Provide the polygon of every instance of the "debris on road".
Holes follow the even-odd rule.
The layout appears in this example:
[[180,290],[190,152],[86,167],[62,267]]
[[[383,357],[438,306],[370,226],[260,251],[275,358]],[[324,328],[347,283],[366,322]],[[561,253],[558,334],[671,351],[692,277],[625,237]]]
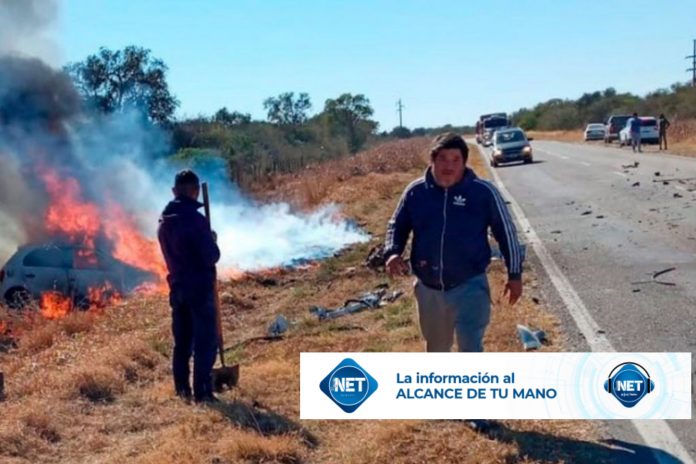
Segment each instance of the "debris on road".
[[656,177],[658,177],[662,174],[658,171],[654,173],[655,178]]
[[384,252],[385,251],[384,244],[380,243],[372,248],[369,252],[367,257],[365,261],[365,266],[371,269],[375,270],[379,270],[383,269],[385,265],[385,261]]
[[600,215],[596,216],[596,219],[603,219],[606,217],[603,215]]
[[518,335],[523,346],[525,350],[537,349],[541,347],[543,343],[547,341],[545,332],[542,330],[533,330],[528,327],[524,325],[518,324],[517,329]]
[[632,187],[636,187],[640,186],[640,182],[634,182],[636,183],[632,184]]
[[347,300],[341,308],[332,309],[316,306],[311,307],[309,312],[317,316],[319,320],[333,319],[347,315],[360,312],[366,309],[378,309],[386,305],[395,301],[403,295],[403,291],[399,290],[387,294],[386,289],[382,288],[381,289],[365,293],[356,299]]
[[590,210],[588,210],[584,212],[580,215],[584,216],[591,215],[592,213],[592,211]]
[[267,335],[270,337],[279,337],[288,330],[289,324],[286,318],[280,313],[269,325],[267,329]]
[[563,232],[560,230],[554,230],[549,233],[553,234],[560,234]]
[[657,280],[658,277],[676,270],[675,266],[664,270],[653,272],[651,280],[644,281],[632,282],[632,285],[636,285],[654,283],[667,286],[676,286],[676,283]]
[[622,165],[622,168],[625,169],[638,168],[639,166],[639,162],[637,161],[636,160],[633,164],[629,165]]
[[682,195],[678,193],[674,193],[673,196],[675,198],[683,198],[683,195]]

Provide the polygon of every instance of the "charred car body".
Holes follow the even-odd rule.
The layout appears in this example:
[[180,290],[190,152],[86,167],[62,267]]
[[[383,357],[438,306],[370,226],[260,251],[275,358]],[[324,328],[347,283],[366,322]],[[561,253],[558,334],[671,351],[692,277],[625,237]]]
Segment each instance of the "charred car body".
[[87,308],[93,302],[95,291],[103,298],[127,294],[145,282],[154,281],[156,277],[152,274],[122,263],[100,249],[89,249],[74,245],[57,243],[45,243],[21,246],[0,270],[0,297],[10,308],[20,309],[40,300],[44,292],[54,292],[70,297],[75,308]]

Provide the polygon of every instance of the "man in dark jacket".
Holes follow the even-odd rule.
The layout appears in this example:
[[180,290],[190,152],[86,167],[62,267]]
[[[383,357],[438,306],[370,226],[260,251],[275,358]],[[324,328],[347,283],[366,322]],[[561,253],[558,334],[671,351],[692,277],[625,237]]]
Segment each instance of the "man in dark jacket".
[[670,122],[662,112],[658,118],[659,136],[659,150],[668,150],[667,141],[667,130],[671,124]]
[[170,303],[172,310],[172,327],[174,340],[173,361],[173,372],[176,394],[188,400],[192,396],[189,364],[192,354],[194,358],[193,395],[197,402],[215,401],[211,377],[217,349],[216,312],[214,300],[214,292],[216,275],[215,266],[220,257],[220,252],[206,218],[197,211],[202,205],[198,200],[200,189],[199,179],[193,171],[185,170],[176,174],[173,192],[175,199],[166,206],[159,220],[158,237],[169,273],[167,278],[170,290]]
[[408,266],[401,257],[411,232],[413,236],[410,259],[411,268],[416,275],[415,294],[417,300],[420,326],[429,352],[449,352],[456,332],[459,351],[478,352],[483,350],[482,341],[490,316],[490,292],[485,272],[492,256],[487,233],[491,229],[507,265],[508,277],[505,293],[509,295],[509,303],[514,304],[522,294],[522,251],[518,242],[516,230],[505,203],[496,188],[488,182],[480,179],[466,165],[469,150],[464,140],[456,134],[446,133],[435,138],[430,151],[431,164],[422,177],[414,181],[406,188],[388,225],[385,248],[386,268],[391,276],[408,273]]

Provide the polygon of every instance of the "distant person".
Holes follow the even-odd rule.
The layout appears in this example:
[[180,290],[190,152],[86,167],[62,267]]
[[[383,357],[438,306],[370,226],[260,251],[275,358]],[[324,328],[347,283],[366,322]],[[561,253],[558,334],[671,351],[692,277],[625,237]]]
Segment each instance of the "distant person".
[[[177,395],[187,400],[194,398],[196,402],[217,402],[213,393],[212,370],[217,350],[216,312],[214,298],[216,273],[215,266],[221,255],[215,237],[203,215],[197,211],[203,206],[198,200],[200,189],[199,179],[193,171],[185,170],[176,174],[173,192],[175,198],[167,204],[159,220],[158,237],[169,273],[167,277],[170,290],[170,303],[172,310],[172,327],[174,342],[172,361],[174,384]],[[193,390],[191,389],[189,364],[192,354],[194,359]]]
[[631,140],[631,144],[633,152],[642,152],[641,145],[641,121],[637,113],[634,112],[631,118],[626,122],[629,127]]
[[667,130],[671,124],[664,114],[662,113],[658,117],[659,137],[659,150],[668,150],[667,143]]

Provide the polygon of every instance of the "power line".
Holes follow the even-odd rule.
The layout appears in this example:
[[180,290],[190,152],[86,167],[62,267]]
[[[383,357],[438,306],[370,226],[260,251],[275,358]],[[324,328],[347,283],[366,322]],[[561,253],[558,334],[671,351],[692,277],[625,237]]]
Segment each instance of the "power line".
[[[399,128],[403,128],[402,119],[402,111],[404,107],[400,98],[397,103],[397,110],[399,114]],[[696,45],[696,40],[695,43]]]
[[694,39],[693,42],[693,54],[686,57],[685,59],[691,59],[692,61],[692,67],[686,70],[687,72],[691,72],[692,74],[692,86],[696,88],[696,39]]

